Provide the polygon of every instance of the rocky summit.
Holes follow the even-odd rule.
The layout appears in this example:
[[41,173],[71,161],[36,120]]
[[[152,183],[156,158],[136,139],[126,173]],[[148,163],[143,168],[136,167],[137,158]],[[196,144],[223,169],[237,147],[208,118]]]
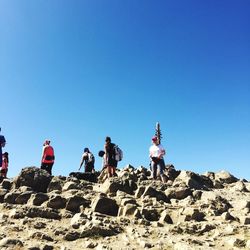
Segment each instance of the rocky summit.
[[109,249],[173,249],[177,250],[200,249],[250,249],[250,182],[246,180],[240,180],[229,173],[224,171],[216,173],[210,172],[200,175],[190,171],[178,171],[171,165],[167,165],[165,170],[166,182],[164,183],[159,180],[153,181],[149,170],[143,167],[135,168],[129,165],[117,172],[117,177],[105,179],[102,173],[97,180],[97,174],[71,173],[69,177],[59,176],[51,176],[45,171],[35,167],[29,167],[23,168],[20,174],[12,179],[2,179],[0,185],[0,249],[56,250]]

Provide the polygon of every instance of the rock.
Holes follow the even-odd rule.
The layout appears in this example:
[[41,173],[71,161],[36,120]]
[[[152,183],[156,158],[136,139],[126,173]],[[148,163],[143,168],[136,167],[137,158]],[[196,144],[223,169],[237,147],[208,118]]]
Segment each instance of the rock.
[[33,204],[31,205],[39,206],[50,198],[49,197],[47,194],[41,193],[35,193],[37,194],[32,194],[31,199],[30,197],[29,203]]
[[60,209],[65,208],[66,204],[66,199],[58,195],[53,197],[48,201],[47,206],[54,209]]
[[241,248],[246,246],[246,242],[247,241],[236,238],[230,238],[227,242],[228,245],[232,247],[236,247]]
[[53,241],[53,239],[48,235],[42,232],[33,232],[35,233],[31,233],[30,237],[34,239],[40,240]]
[[241,223],[244,225],[249,225],[250,223],[250,216],[239,216],[240,222]]
[[61,219],[61,215],[57,212],[59,211],[50,208],[34,207],[30,207],[32,208],[28,208],[26,214],[27,217],[33,218],[37,217],[49,219],[59,220]]
[[135,198],[138,198],[136,199],[140,198],[141,198],[141,197],[145,191],[146,187],[144,186],[139,186],[135,193]]
[[168,211],[165,210],[161,213],[159,221],[161,223],[173,224],[173,222],[170,216]]
[[72,241],[76,240],[80,238],[80,233],[76,231],[73,231],[66,233],[66,235],[62,238],[67,241]]
[[18,204],[27,204],[28,201],[33,193],[32,191],[28,191],[23,193],[22,193],[19,195],[18,196],[15,200],[15,203]]
[[142,217],[149,221],[158,221],[160,217],[159,211],[158,211],[155,209],[151,209],[143,208],[141,212]]
[[167,177],[167,179],[173,181],[177,178],[181,171],[176,171],[174,166],[171,164],[169,164],[165,166],[165,169],[164,173]]
[[73,172],[72,172],[68,175],[71,177],[74,177],[80,180],[85,180],[90,182],[97,183],[99,174],[100,174],[100,172],[90,173]]
[[223,212],[221,216],[222,218],[222,219],[226,221],[231,221],[236,219],[228,212],[224,212],[224,214]]
[[114,226],[100,225],[94,225],[91,223],[89,224],[84,225],[81,229],[82,230],[81,235],[82,238],[89,237],[104,237],[116,235],[122,231],[122,230],[118,225]]
[[134,215],[135,212],[138,206],[134,204],[129,204],[129,203],[124,206],[126,207],[120,207],[119,209],[118,216],[125,216],[125,217]]
[[84,198],[80,196],[72,196],[68,198],[66,205],[66,210],[68,210],[72,212],[76,212],[76,213],[80,211],[80,206],[89,207],[90,203],[90,201],[89,201]]
[[7,238],[1,240],[0,243],[0,248],[8,247],[13,249],[17,248],[16,249],[19,247],[23,247],[23,242],[17,239],[15,239],[7,237]]
[[114,193],[114,194],[119,190],[129,194],[133,194],[133,193],[137,188],[137,186],[135,182],[131,180],[127,179],[123,180],[124,179],[119,179],[117,176],[116,178],[108,179],[101,185],[101,188],[102,192],[106,193],[106,194],[110,193]]
[[119,207],[118,206],[116,202],[116,201],[106,197],[98,197],[93,201],[92,206],[91,206],[94,212],[98,212],[104,214],[113,216],[117,216]]
[[6,189],[2,189],[1,187],[0,192],[0,203],[3,203],[4,202],[4,198],[5,196],[8,192],[8,190]]
[[199,175],[194,173],[190,171],[181,171],[181,172],[178,176],[174,181],[173,186],[176,187],[188,187],[192,189],[201,190],[208,190],[208,189],[213,187],[213,182],[207,177],[203,175]]
[[25,186],[31,187],[34,191],[39,192],[46,192],[52,177],[48,174],[48,172],[39,168],[33,167],[25,167],[27,168],[23,168],[21,172],[14,181],[16,187]]
[[235,191],[242,192],[248,192],[248,188],[247,190],[245,183],[241,181],[237,181],[236,183],[233,183],[233,187],[232,185],[231,190],[235,192]]
[[79,225],[84,225],[86,224],[88,220],[86,215],[83,213],[76,213],[72,218],[70,223],[71,225],[74,229],[77,229],[81,226]]
[[201,200],[202,202],[203,200],[204,206],[207,206],[210,210],[210,211],[212,210],[216,216],[228,211],[228,209],[232,207],[232,206],[226,199],[221,197],[222,196],[217,195],[214,193],[210,191],[209,192],[205,191],[202,193]]
[[8,179],[4,179],[1,183],[0,188],[10,190],[13,184],[13,181],[12,181]]
[[223,184],[226,184],[224,183],[228,184],[233,183],[238,181],[239,180],[228,172],[226,171],[221,171],[215,174],[215,180],[217,180]]
[[80,189],[80,187],[79,183],[78,183],[71,181],[70,182],[66,182],[63,187],[62,190],[65,191],[72,189]]
[[233,206],[235,208],[238,210],[242,210],[246,208],[250,208],[250,201],[244,200],[237,200]]
[[182,214],[186,216],[185,221],[195,220],[196,221],[202,221],[204,219],[205,215],[204,213],[199,211],[198,209],[190,207],[186,207],[183,211]]
[[62,188],[64,184],[64,180],[61,178],[57,176],[54,176],[48,186],[47,191],[47,192],[51,192],[55,190],[60,191],[61,193],[62,189]]
[[142,196],[142,198],[145,198],[147,196],[151,197],[155,197],[157,201],[162,201],[168,203],[170,203],[170,199],[165,195],[166,194],[160,191],[158,191],[150,186],[147,186]]
[[21,194],[16,192],[10,192],[12,193],[7,193],[4,198],[4,202],[12,204],[15,204],[16,200],[16,198]]
[[177,200],[185,199],[187,196],[192,195],[192,192],[190,188],[184,187],[178,187],[176,188],[170,188],[165,191],[166,196],[171,199],[179,199]]

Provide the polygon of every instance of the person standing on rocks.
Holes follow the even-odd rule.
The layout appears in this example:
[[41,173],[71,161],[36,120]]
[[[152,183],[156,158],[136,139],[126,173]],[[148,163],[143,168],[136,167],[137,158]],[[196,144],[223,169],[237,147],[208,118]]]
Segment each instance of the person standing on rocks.
[[[2,148],[5,147],[6,143],[5,137],[2,135],[0,135],[0,166],[2,166]],[[0,127],[0,131],[1,133],[1,129]]]
[[43,145],[42,157],[41,164],[41,169],[43,169],[47,171],[51,176],[52,174],[52,169],[54,162],[55,158],[54,151],[53,147],[50,144],[50,140],[45,140],[44,144]]
[[90,152],[89,148],[85,148],[82,157],[79,169],[80,170],[84,162],[85,173],[88,172],[92,172],[96,171],[94,169],[95,158],[94,155]]
[[164,176],[163,172],[165,167],[165,163],[163,157],[165,154],[166,153],[165,150],[161,144],[160,145],[157,136],[153,136],[155,137],[152,137],[152,144],[154,145],[151,145],[149,150],[151,162],[152,171],[153,173],[153,179],[156,180],[157,178],[157,169],[159,166],[160,175],[163,182],[164,182]]
[[105,158],[105,163],[107,168],[108,176],[109,177],[117,176],[116,175],[116,170],[118,161],[115,158],[115,148],[114,150],[115,144],[113,143],[111,143],[111,139],[108,135],[105,140],[104,150],[105,154],[104,156]]
[[6,152],[2,154],[2,158],[1,173],[0,171],[1,177],[2,177],[6,178],[7,176],[8,169],[8,165],[9,161],[8,152]]

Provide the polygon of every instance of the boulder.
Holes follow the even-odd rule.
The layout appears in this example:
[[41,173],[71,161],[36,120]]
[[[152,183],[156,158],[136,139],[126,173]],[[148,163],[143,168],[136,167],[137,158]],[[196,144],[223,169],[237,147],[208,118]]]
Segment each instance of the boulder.
[[119,190],[129,194],[133,194],[134,192],[137,188],[137,186],[135,182],[131,180],[127,179],[124,180],[120,178],[116,177],[117,178],[108,179],[102,184],[100,188],[101,188],[102,192],[106,193],[112,193],[114,194]]
[[145,198],[147,196],[151,197],[155,197],[157,201],[160,201],[161,200],[167,203],[170,203],[170,199],[166,196],[164,192],[156,190],[156,189],[150,186],[146,187],[144,192],[142,196],[142,198]]
[[187,207],[183,210],[182,214],[186,216],[185,221],[189,221],[191,220],[198,221],[202,221],[204,219],[205,215],[204,213],[200,211],[197,208]]
[[105,197],[97,197],[93,202],[91,206],[94,212],[99,212],[99,213],[113,216],[117,216],[119,207],[118,206],[115,200]]
[[123,207],[120,207],[119,209],[118,216],[125,216],[125,217],[134,215],[135,212],[138,206],[134,204],[127,204]]
[[27,191],[22,193],[15,199],[15,203],[18,204],[27,204],[28,201],[33,193],[32,191]]
[[160,217],[159,222],[162,223],[173,224],[173,222],[169,213],[169,211],[164,210],[160,215]]
[[187,196],[192,195],[192,192],[190,188],[186,187],[179,187],[175,188],[170,188],[166,190],[165,191],[166,196],[171,199],[179,199],[177,200],[185,199]]
[[141,210],[141,214],[143,218],[149,221],[158,221],[160,217],[160,214],[158,210],[151,208],[153,209],[145,208],[144,208]]
[[0,248],[3,249],[7,248],[8,249],[18,249],[22,247],[23,247],[23,243],[22,241],[18,239],[15,239],[8,237],[3,239],[0,242]]
[[16,202],[16,198],[22,193],[16,192],[10,192],[12,193],[7,193],[4,197],[4,202],[6,203],[15,204]]
[[173,185],[175,187],[188,187],[192,189],[201,190],[208,190],[208,189],[213,187],[213,182],[207,177],[203,175],[199,175],[193,172],[189,171],[181,171],[177,178],[174,180]]
[[238,181],[238,179],[228,172],[223,170],[224,171],[221,171],[215,174],[215,180],[217,180],[223,184],[228,184],[233,183]]
[[32,194],[31,199],[30,197],[29,203],[33,204],[31,205],[39,206],[46,201],[49,200],[49,196],[47,194],[43,193],[35,193],[37,194]]
[[67,200],[66,206],[66,210],[68,210],[72,212],[75,212],[76,213],[80,211],[80,206],[88,207],[90,205],[90,201],[89,201],[84,198],[80,196],[75,195],[70,197]]
[[3,203],[4,201],[4,199],[5,195],[9,192],[7,191],[9,190],[0,188],[0,203]]
[[85,180],[91,182],[97,183],[99,174],[101,173],[99,172],[90,173],[88,172],[89,173],[76,172],[72,172],[68,175],[71,177],[74,177],[80,180]]
[[64,178],[61,178],[57,176],[54,176],[48,186],[47,191],[48,192],[55,191],[53,190],[61,191],[65,181]]
[[1,183],[0,188],[1,188],[5,189],[10,190],[13,184],[13,183],[14,182],[9,179],[5,179],[7,178],[3,179],[3,181]]
[[27,168],[23,168],[21,172],[16,178],[14,181],[16,187],[25,186],[31,187],[34,191],[39,192],[47,192],[47,189],[50,182],[52,178],[48,172],[42,169],[35,167],[25,167]]
[[54,209],[60,209],[65,208],[66,204],[66,199],[62,197],[59,195],[53,197],[48,201],[47,206]]

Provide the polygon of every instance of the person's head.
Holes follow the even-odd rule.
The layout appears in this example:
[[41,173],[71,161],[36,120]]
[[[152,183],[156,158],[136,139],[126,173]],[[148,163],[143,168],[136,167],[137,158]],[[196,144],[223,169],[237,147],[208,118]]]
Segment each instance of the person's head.
[[2,155],[5,157],[8,157],[8,152],[4,152]]
[[111,139],[108,135],[105,140],[105,142],[110,143],[111,141]]
[[158,144],[158,140],[157,136],[153,136],[152,139],[152,143],[154,144]]
[[84,153],[89,153],[89,151],[90,153],[89,148],[84,148]]
[[100,157],[103,157],[105,153],[103,150],[100,150],[98,153],[99,158]]
[[50,145],[50,141],[51,140],[47,139],[45,140],[43,145],[45,146],[46,145]]

